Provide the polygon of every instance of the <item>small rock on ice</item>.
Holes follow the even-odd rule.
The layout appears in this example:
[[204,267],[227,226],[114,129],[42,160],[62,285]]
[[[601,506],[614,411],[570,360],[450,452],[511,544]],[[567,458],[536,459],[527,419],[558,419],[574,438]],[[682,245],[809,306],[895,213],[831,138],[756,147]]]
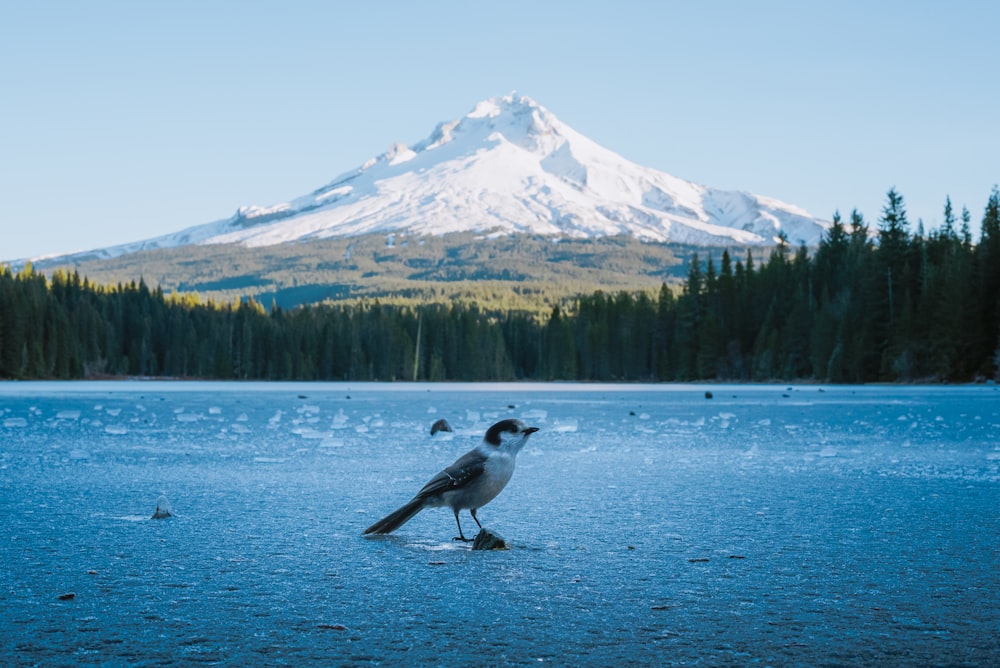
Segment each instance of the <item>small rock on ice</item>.
[[158,497],[156,504],[156,508],[154,513],[150,519],[165,519],[173,516],[172,514],[169,502],[164,494]]
[[440,432],[454,432],[451,426],[444,418],[436,420],[431,427],[430,432],[432,436]]
[[505,540],[500,536],[487,529],[482,529],[477,535],[473,543],[472,550],[504,550],[509,549]]

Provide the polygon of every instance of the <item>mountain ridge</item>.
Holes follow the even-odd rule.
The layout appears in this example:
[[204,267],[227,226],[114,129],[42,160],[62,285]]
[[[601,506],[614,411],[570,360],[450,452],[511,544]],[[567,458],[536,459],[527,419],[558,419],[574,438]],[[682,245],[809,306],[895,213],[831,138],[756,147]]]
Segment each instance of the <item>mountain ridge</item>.
[[638,165],[601,146],[560,121],[554,114],[528,97],[512,94],[480,102],[463,118],[439,123],[428,137],[412,145],[398,144],[304,196],[269,206],[243,205],[229,218],[134,243],[45,258],[47,264],[106,259],[141,251],[193,245],[235,244],[247,247],[269,246],[331,238],[395,233],[436,236],[465,231],[485,236],[525,234],[579,239],[627,235],[643,241],[709,246],[771,246],[783,234],[792,245],[816,245],[829,225],[798,207],[752,193],[714,189]]

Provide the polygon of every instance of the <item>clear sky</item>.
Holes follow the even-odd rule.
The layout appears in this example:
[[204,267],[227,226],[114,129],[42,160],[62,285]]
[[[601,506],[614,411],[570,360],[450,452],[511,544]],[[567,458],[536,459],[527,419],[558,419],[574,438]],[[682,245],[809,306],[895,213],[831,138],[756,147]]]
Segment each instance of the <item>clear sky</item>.
[[398,142],[413,144],[430,134],[437,122],[462,117],[480,100],[517,91],[533,98],[582,134],[640,164],[713,187],[746,190],[794,203],[825,219],[856,207],[874,224],[893,185],[903,195],[912,223],[922,218],[928,230],[940,224],[945,197],[971,210],[975,236],[992,185],[1000,181],[1000,2],[894,0],[697,2],[612,1],[402,2],[252,1],[92,2],[5,2],[0,10],[0,259],[82,250],[135,241],[228,217],[241,205],[271,205],[307,193]]

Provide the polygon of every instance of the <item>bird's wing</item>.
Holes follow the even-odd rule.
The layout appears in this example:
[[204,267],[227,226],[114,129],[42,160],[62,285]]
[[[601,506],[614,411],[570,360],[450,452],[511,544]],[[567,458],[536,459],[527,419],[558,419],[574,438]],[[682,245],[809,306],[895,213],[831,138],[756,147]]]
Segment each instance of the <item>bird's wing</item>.
[[439,494],[449,490],[460,489],[476,479],[483,473],[486,459],[485,455],[477,450],[472,450],[461,457],[452,464],[436,475],[418,492],[417,497],[425,497]]

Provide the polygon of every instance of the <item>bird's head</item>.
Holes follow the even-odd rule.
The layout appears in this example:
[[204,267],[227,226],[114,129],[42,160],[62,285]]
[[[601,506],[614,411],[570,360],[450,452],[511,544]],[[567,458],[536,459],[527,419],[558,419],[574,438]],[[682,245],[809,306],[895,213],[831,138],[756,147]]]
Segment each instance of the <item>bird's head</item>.
[[506,450],[518,451],[523,447],[530,435],[538,431],[538,427],[530,427],[518,419],[506,419],[496,423],[487,430],[484,441],[487,445]]

